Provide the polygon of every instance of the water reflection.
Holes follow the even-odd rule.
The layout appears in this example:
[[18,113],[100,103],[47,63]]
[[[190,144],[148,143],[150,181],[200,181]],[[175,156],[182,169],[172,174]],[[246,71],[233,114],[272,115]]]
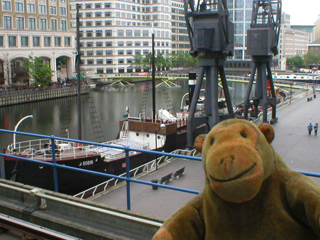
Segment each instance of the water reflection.
[[[105,136],[105,140],[110,140],[116,138],[119,130],[119,121],[126,113],[125,108],[129,107],[131,116],[138,116],[144,90],[148,87],[147,84],[150,84],[148,101],[146,103],[146,115],[152,115],[152,107],[151,86],[151,82],[137,83],[133,87],[108,89],[104,88],[93,91],[88,95],[81,96],[82,108],[82,140],[97,141],[94,132],[92,121],[91,120],[95,113],[99,120]],[[33,115],[34,117],[23,122],[19,127],[19,131],[48,135],[67,137],[66,128],[69,132],[70,138],[77,138],[78,131],[77,128],[77,97],[64,98],[38,102],[9,106],[0,108],[0,129],[6,129],[13,130],[18,121],[25,116],[29,115]],[[188,81],[181,80],[177,83],[182,87],[164,90],[162,89],[156,89],[156,109],[163,108],[168,108],[165,98],[165,90],[167,92],[172,104],[173,109],[177,112],[180,111],[180,104],[182,96],[188,91]],[[246,88],[245,84],[230,83],[230,93],[234,105],[242,102],[244,92]],[[0,143],[1,147],[5,147],[12,142],[12,135],[0,133]],[[22,136],[17,136],[17,142],[25,139],[28,137]]]

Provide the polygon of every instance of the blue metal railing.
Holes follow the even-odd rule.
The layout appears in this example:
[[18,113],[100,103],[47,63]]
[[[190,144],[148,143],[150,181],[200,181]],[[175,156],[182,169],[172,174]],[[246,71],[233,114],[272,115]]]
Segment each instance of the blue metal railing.
[[[202,161],[201,157],[195,157],[186,155],[174,154],[169,153],[152,151],[148,150],[131,148],[105,144],[87,141],[75,140],[76,139],[62,138],[53,136],[42,135],[8,130],[0,129],[0,132],[4,133],[24,135],[34,137],[42,138],[46,138],[51,140],[52,152],[52,163],[47,162],[28,158],[21,157],[17,155],[13,155],[5,154],[0,152],[0,156],[13,158],[21,160],[29,161],[37,163],[41,163],[43,165],[49,165],[53,167],[54,185],[54,189],[57,193],[59,191],[58,186],[58,181],[57,168],[67,169],[81,172],[94,174],[126,181],[127,209],[131,211],[131,207],[130,184],[131,182],[164,188],[173,190],[178,191],[195,194],[199,194],[200,192],[196,190],[182,188],[151,182],[144,181],[136,179],[132,179],[130,176],[130,169],[129,152],[132,151],[150,153],[158,155],[178,158],[182,158],[191,160]],[[55,140],[59,140],[91,145],[114,148],[124,150],[126,154],[126,177],[119,176],[111,174],[105,173],[89,170],[63,165],[57,164],[55,156]],[[308,176],[320,178],[320,174],[302,171],[297,171]],[[2,178],[1,169],[0,170],[0,178]]]
[[[87,141],[84,141],[66,138],[36,134],[8,130],[0,129],[0,132],[4,133],[15,134],[23,135],[33,137],[50,139],[52,148],[52,163],[23,157],[16,155],[12,155],[1,153],[0,152],[0,156],[13,158],[21,160],[29,161],[37,163],[41,163],[43,165],[49,165],[53,167],[54,185],[54,191],[58,192],[58,181],[57,168],[67,169],[81,172],[94,174],[107,177],[114,178],[126,181],[127,207],[128,210],[131,210],[130,182],[138,183],[147,185],[156,186],[168,189],[190,193],[195,194],[199,194],[199,191],[188,189],[171,186],[150,182],[130,178],[130,169],[129,152],[132,151],[148,153],[164,156],[180,158],[188,159],[192,160],[201,161],[201,158],[186,155],[174,154],[169,153],[152,151],[148,150],[131,148],[105,144]],[[126,154],[126,177],[123,177],[111,174],[105,173],[89,170],[63,165],[57,164],[56,160],[55,151],[55,140],[59,140],[91,145],[114,148],[124,150]],[[1,168],[0,171],[0,178],[2,178],[1,173]]]

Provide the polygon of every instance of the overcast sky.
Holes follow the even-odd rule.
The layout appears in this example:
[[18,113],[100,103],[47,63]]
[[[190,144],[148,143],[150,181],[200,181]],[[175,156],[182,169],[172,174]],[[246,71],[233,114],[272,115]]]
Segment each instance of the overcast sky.
[[320,14],[320,0],[282,0],[282,11],[290,15],[291,17],[291,25],[312,25],[318,18],[318,14]]

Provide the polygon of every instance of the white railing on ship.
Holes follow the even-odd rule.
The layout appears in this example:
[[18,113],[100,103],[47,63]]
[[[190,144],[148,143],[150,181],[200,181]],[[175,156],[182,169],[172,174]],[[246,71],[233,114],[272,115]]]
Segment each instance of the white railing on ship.
[[[133,178],[137,177],[137,175],[141,173],[141,172],[147,174],[156,170],[160,163],[165,162],[170,162],[172,159],[172,157],[165,156],[161,156],[161,157],[155,159],[134,169],[130,170],[130,176]],[[87,198],[92,197],[99,193],[100,192],[104,191],[110,186],[115,186],[119,183],[119,179],[112,178],[95,186],[77,194],[73,196],[75,197],[82,198]],[[195,148],[191,150],[183,149],[177,149],[171,152],[173,154],[187,155],[191,156],[195,156],[196,152]],[[124,173],[118,176],[125,177],[126,177],[126,173]]]
[[[7,146],[7,151],[12,154],[20,154],[25,155],[29,158],[33,159],[37,156],[43,156],[44,161],[45,160],[53,158],[51,153],[46,153],[47,150],[51,150],[50,148],[51,142],[46,139],[37,139],[35,140],[30,140],[19,142],[15,144],[11,144]],[[60,150],[59,153],[60,154],[56,154],[56,159],[61,159],[65,157],[66,156],[76,158],[80,150],[85,156],[88,156],[94,154],[86,151],[89,147],[89,145],[83,146],[77,146],[77,143],[65,141],[60,141],[59,139],[56,143],[57,146],[60,144],[66,144],[69,146],[68,150],[73,150],[71,151],[67,151]],[[40,151],[44,151],[40,155],[36,154]],[[71,152],[74,154],[70,155]],[[59,150],[58,148],[55,150]]]

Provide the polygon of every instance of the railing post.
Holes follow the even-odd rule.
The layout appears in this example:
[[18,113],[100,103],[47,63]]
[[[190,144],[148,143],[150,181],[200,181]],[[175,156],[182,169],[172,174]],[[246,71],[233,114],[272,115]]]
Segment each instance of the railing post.
[[53,134],[51,137],[51,144],[52,154],[53,170],[54,184],[54,188],[55,192],[58,192],[58,183],[57,170],[55,154],[55,139]]
[[126,156],[126,183],[127,199],[127,210],[131,210],[131,202],[130,197],[131,199],[130,192],[130,165],[129,152],[129,148],[127,147],[125,148]]

